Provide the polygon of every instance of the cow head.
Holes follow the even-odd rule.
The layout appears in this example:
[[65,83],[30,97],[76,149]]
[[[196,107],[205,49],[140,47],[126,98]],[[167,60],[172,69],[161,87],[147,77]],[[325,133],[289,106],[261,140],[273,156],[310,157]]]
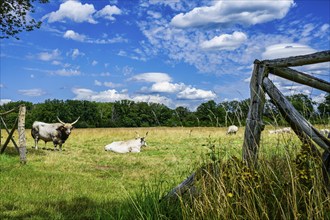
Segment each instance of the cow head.
[[147,131],[145,136],[140,138],[141,143],[141,147],[147,147],[147,144],[145,139],[148,134],[148,133]]
[[72,129],[74,128],[73,125],[78,122],[78,121],[80,117],[76,118],[78,119],[71,123],[65,123],[62,121],[57,117],[58,121],[63,125],[60,128],[61,132],[64,132],[66,135],[70,135]]

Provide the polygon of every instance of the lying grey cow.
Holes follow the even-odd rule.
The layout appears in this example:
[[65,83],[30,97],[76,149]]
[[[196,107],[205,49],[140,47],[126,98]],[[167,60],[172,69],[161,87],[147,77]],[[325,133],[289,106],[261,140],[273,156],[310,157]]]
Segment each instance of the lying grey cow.
[[50,123],[52,124],[36,121],[32,124],[31,134],[35,141],[35,149],[39,149],[38,148],[37,144],[40,139],[46,142],[52,141],[54,145],[54,151],[56,148],[58,144],[61,151],[62,149],[62,143],[63,145],[71,133],[74,124],[77,123],[80,117],[78,117],[78,119],[72,123],[66,123],[62,122],[57,116],[57,118],[60,123]]
[[118,153],[127,153],[131,152],[134,153],[138,153],[141,151],[141,147],[143,147],[147,146],[146,140],[145,139],[148,133],[148,131],[145,136],[140,138],[140,137],[130,140],[124,141],[120,141],[112,142],[112,143],[105,146],[105,151],[112,151]]

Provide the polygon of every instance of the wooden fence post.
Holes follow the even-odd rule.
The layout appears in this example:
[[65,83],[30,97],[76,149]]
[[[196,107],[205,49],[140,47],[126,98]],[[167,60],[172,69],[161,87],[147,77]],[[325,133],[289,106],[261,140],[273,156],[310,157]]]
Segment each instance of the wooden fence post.
[[22,164],[26,164],[26,145],[25,128],[25,119],[26,109],[25,105],[21,105],[19,109],[18,129],[19,139],[19,148],[20,160]]
[[250,102],[250,106],[248,114],[245,132],[244,136],[243,153],[243,159],[249,167],[256,167],[258,158],[258,151],[260,140],[261,132],[264,128],[264,123],[263,125],[262,118],[265,100],[265,94],[263,88],[263,79],[267,74],[267,69],[260,61],[256,60],[254,63],[254,68],[251,79],[250,86],[250,94],[251,98]]

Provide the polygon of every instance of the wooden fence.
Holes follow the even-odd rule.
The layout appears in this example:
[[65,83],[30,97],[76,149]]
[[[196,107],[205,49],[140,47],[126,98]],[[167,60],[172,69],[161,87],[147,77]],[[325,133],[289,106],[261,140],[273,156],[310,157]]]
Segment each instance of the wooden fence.
[[[330,61],[330,50],[302,56],[298,56],[280,59],[268,60],[261,61],[255,60],[250,85],[250,94],[251,92],[250,106],[245,129],[243,149],[243,159],[250,168],[257,168],[258,152],[260,141],[261,133],[264,128],[262,119],[265,100],[265,93],[267,93],[272,100],[278,107],[280,111],[293,130],[304,144],[308,144],[316,155],[322,156],[314,144],[315,143],[325,150],[322,157],[323,163],[323,167],[325,182],[329,189],[330,159],[330,141],[325,137],[306,120],[292,105],[276,87],[268,77],[269,74],[273,74],[283,78],[321,90],[330,93],[330,83],[304,73],[288,68],[292,66],[299,66]],[[200,168],[181,183],[164,196],[161,201],[171,198],[176,198],[187,193],[192,193],[194,190],[194,184],[196,180],[196,173],[203,172],[204,168]]]
[[330,51],[323,51],[307,55],[291,57],[279,59],[259,61],[257,59],[255,62],[250,84],[250,96],[251,94],[250,106],[245,129],[243,149],[243,160],[251,167],[257,167],[258,153],[261,133],[264,128],[262,118],[265,101],[265,93],[267,93],[272,101],[277,105],[281,113],[302,142],[311,146],[314,153],[321,155],[318,149],[315,145],[316,144],[324,150],[322,157],[324,163],[323,168],[328,174],[325,175],[326,182],[328,183],[328,176],[330,173],[330,141],[316,129],[301,115],[276,87],[268,77],[269,74],[273,74],[280,77],[330,93],[330,83],[320,79],[293,69],[289,68],[290,67],[321,63],[330,61]]
[[[18,109],[19,109],[18,116],[15,121],[15,122],[10,131],[9,130],[5,122],[4,117],[4,116],[9,114],[10,113],[17,111],[17,107],[9,111],[2,113],[0,113],[0,125],[4,126],[4,128],[8,134],[8,136],[6,140],[2,146],[1,143],[1,137],[2,139],[1,130],[1,126],[0,127],[0,137],[1,135],[0,142],[0,146],[1,148],[0,153],[3,153],[11,140],[20,156],[20,160],[22,164],[25,164],[27,160],[26,159],[26,147],[25,126],[25,120],[26,108],[24,105],[20,105]],[[16,129],[16,125],[17,126],[18,132],[18,138],[19,144],[17,145],[13,137],[13,135]]]

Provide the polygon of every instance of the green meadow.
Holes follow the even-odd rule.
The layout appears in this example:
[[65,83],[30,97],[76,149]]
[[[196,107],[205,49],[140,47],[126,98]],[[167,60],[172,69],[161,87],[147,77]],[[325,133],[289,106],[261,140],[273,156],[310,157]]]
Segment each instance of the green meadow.
[[[0,219],[330,219],[330,199],[324,187],[319,160],[311,156],[303,150],[301,143],[294,134],[282,134],[272,135],[268,133],[269,127],[263,132],[259,154],[260,166],[257,171],[250,170],[241,163],[244,128],[240,128],[237,135],[226,135],[226,128],[180,128],[154,127],[152,128],[119,128],[75,129],[63,147],[63,151],[53,151],[52,143],[39,142],[39,150],[32,149],[34,142],[30,134],[30,130],[26,129],[27,145],[27,165],[21,165],[18,154],[11,143],[0,157]],[[194,196],[159,201],[169,191],[201,167],[206,167],[211,164],[217,172],[204,170],[196,183],[198,193]],[[148,131],[147,142],[148,146],[142,149],[141,153],[119,154],[104,151],[104,146],[114,141],[133,139],[138,132],[143,137]],[[2,145],[6,137],[6,132],[2,131]]]

